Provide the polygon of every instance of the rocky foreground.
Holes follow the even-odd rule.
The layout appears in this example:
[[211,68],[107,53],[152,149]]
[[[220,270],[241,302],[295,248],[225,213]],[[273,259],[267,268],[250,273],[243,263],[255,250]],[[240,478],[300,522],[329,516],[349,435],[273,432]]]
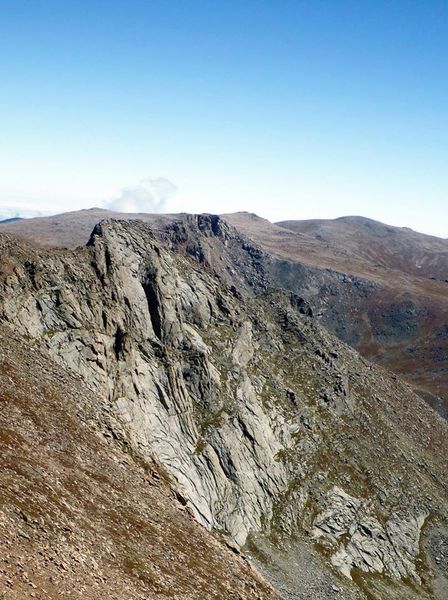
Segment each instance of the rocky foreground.
[[[97,581],[98,589],[91,597],[226,598],[305,598],[444,599],[448,597],[447,424],[397,376],[372,365],[318,324],[310,306],[296,294],[270,288],[263,252],[216,216],[187,216],[154,229],[139,221],[105,221],[95,228],[87,247],[74,250],[42,250],[1,235],[0,298],[3,343],[2,358],[4,434],[2,501],[2,556],[8,556],[4,574],[5,598],[23,598],[22,581],[37,598],[57,597],[57,582],[67,581],[66,596],[89,598],[90,581]],[[277,591],[262,583],[246,561],[256,565]],[[38,553],[30,551],[38,538]]]
[[51,361],[32,344],[12,339],[11,330],[0,327],[0,439],[1,443],[0,532],[0,592],[5,600],[77,598],[88,600],[104,599],[119,600],[169,598],[187,599],[226,598],[252,600],[280,598],[248,563],[195,522],[176,497],[167,474],[159,465],[135,456],[110,411],[86,386],[82,379]]

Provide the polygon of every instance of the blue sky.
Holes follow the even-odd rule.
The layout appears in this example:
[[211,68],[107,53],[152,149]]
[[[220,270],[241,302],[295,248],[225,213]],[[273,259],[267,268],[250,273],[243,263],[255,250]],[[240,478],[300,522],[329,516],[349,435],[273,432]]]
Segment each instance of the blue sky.
[[98,1],[0,0],[0,215],[57,212],[95,206],[149,210],[227,212],[246,209],[274,221],[287,218],[329,218],[356,213],[448,238],[448,0],[347,1],[231,0]]

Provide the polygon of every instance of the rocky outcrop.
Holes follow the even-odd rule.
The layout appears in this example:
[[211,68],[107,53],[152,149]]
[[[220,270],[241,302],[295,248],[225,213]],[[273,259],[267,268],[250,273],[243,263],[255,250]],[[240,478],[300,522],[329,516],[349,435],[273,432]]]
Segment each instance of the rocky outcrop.
[[166,472],[159,463],[142,459],[128,445],[110,407],[85,386],[81,378],[53,361],[36,347],[36,343],[11,334],[11,329],[0,324],[0,598],[7,600],[59,600],[63,598],[75,598],[79,600],[236,600],[280,600],[280,596],[264,581],[241,554],[227,548],[218,535],[205,530],[192,518],[174,495]]
[[[207,330],[213,321],[221,321],[232,309],[220,295],[216,284],[210,284],[206,276],[190,267],[187,279],[168,253],[162,251],[148,228],[124,223],[117,226],[106,224],[94,230],[88,253],[89,269],[63,260],[56,260],[45,270],[25,261],[22,274],[9,277],[6,288],[14,301],[4,303],[5,316],[23,335],[42,337],[52,357],[84,376],[88,385],[106,396],[120,421],[126,424],[133,445],[142,453],[157,457],[173,475],[187,504],[201,523],[225,529],[239,544],[244,544],[248,531],[260,528],[262,518],[269,518],[274,497],[286,486],[286,470],[274,457],[283,447],[274,431],[273,421],[260,407],[250,378],[245,369],[253,354],[250,336],[250,321],[239,324],[227,316],[227,321],[236,330],[234,346],[230,340],[227,352],[232,371],[232,386],[222,381],[211,354],[211,349],[201,337],[198,328]],[[20,280],[27,273],[30,279],[21,290]],[[208,426],[207,419],[216,419],[216,426]],[[232,405],[232,412],[227,410],[225,399]]]
[[[126,218],[147,222],[167,246],[182,251],[203,265],[215,263],[220,277],[231,285],[244,277],[248,287],[255,289],[280,286],[296,293],[310,303],[319,321],[340,339],[355,348],[364,356],[407,378],[419,394],[444,417],[448,419],[448,349],[446,331],[448,298],[447,241],[417,233],[405,228],[395,228],[358,216],[325,221],[289,221],[275,225],[250,213],[237,213],[221,218],[215,215],[142,214],[127,214]],[[39,246],[75,248],[86,243],[94,226],[104,219],[123,219],[123,214],[94,208],[54,216],[20,220],[12,223],[0,223],[0,231],[17,236]]]
[[383,525],[372,514],[372,508],[369,503],[353,497],[346,493],[340,488],[334,487],[328,495],[326,501],[326,509],[314,519],[314,535],[318,538],[322,535],[333,543],[335,551],[331,557],[332,563],[345,575],[351,578],[351,569],[357,567],[367,572],[378,573],[386,573],[397,578],[409,576],[420,582],[415,566],[415,560],[419,552],[420,532],[425,520],[425,513],[408,516],[393,513]]
[[[95,228],[87,248],[72,251],[38,251],[0,237],[2,257],[0,317],[17,333],[36,340],[57,362],[81,375],[85,386],[99,395],[125,431],[131,448],[138,455],[154,458],[166,468],[175,483],[177,497],[204,526],[222,531],[241,546],[251,532],[258,532],[278,543],[294,544],[295,536],[313,534],[317,544],[329,549],[332,564],[348,575],[354,568],[366,573],[381,572],[389,576],[420,578],[416,560],[422,515],[445,519],[446,461],[446,427],[406,384],[373,367],[319,326],[305,302],[293,294],[268,289],[255,247],[242,245],[230,227],[213,218],[197,217],[167,229],[163,241],[155,237],[148,226],[138,222],[104,222]],[[244,272],[234,272],[237,256],[245,266]],[[232,249],[232,262],[222,248]],[[251,271],[257,274],[249,285]]]

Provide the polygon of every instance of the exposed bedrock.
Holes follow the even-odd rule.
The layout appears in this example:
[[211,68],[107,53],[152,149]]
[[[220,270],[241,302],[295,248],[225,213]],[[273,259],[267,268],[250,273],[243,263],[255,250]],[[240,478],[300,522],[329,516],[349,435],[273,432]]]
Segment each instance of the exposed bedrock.
[[200,253],[169,250],[143,223],[105,222],[96,227],[87,248],[77,251],[35,251],[2,238],[1,315],[14,331],[43,343],[55,360],[82,375],[86,386],[98,392],[123,425],[134,453],[153,457],[169,470],[179,497],[203,525],[223,531],[241,546],[251,531],[263,533],[279,544],[286,539],[293,545],[295,535],[307,535],[323,548],[334,568],[351,577],[353,569],[422,583],[421,571],[426,566],[418,551],[424,521],[446,519],[446,425],[402,381],[371,365],[317,324],[303,301],[288,292],[250,291],[229,281],[229,271],[219,274],[206,258],[222,244],[231,243],[231,227],[212,220],[197,222]]

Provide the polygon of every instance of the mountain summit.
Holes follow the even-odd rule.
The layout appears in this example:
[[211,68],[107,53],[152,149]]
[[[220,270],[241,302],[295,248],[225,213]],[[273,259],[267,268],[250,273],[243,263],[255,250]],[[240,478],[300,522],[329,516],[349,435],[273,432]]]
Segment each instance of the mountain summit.
[[[1,398],[10,416],[2,423],[3,455],[4,522],[7,532],[20,525],[22,536],[6,537],[5,554],[20,562],[36,597],[58,597],[54,591],[55,559],[78,581],[80,556],[88,556],[87,565],[98,563],[91,530],[101,532],[101,549],[109,548],[110,560],[101,559],[96,598],[107,598],[108,581],[123,585],[129,578],[136,597],[247,598],[446,599],[448,426],[401,377],[370,362],[328,330],[312,301],[279,284],[283,262],[217,215],[147,216],[148,221],[107,219],[94,226],[86,246],[74,249],[40,248],[1,233],[0,308],[4,346],[1,365],[7,393]],[[8,592],[13,599],[23,597],[23,573],[7,563]],[[41,536],[41,520],[57,528],[52,539]],[[150,491],[153,478],[164,480],[158,493]],[[47,554],[47,561],[34,558],[33,546]],[[158,521],[167,518],[169,534],[163,534]],[[179,561],[180,569],[170,570],[170,561]],[[207,583],[207,556],[212,579]],[[122,462],[122,477],[114,472]],[[20,439],[20,455],[13,453]]]

